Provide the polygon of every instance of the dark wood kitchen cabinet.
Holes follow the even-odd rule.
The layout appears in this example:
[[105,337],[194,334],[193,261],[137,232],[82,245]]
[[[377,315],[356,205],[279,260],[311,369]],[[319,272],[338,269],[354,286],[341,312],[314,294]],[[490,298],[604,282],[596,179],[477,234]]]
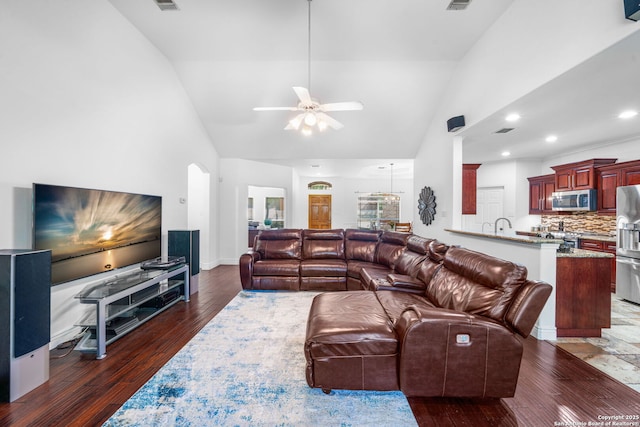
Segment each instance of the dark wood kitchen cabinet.
[[615,165],[598,168],[596,173],[597,181],[597,210],[599,214],[611,215],[615,215],[616,211],[616,188],[618,187],[620,179],[619,177],[620,173],[619,168]]
[[618,186],[636,185],[640,185],[640,160],[624,162],[603,166],[596,168],[597,190],[597,210],[598,214],[609,215],[615,215],[616,211],[616,190]]
[[477,202],[476,204],[477,188],[477,170],[482,164],[463,164],[462,179],[462,214],[476,214],[476,210]]
[[588,189],[596,188],[596,182],[595,167],[615,163],[616,159],[591,159],[584,161],[550,167],[555,171],[555,191],[564,191]]
[[556,325],[558,337],[600,337],[602,328],[609,328],[611,321],[611,298],[608,284],[610,273],[610,258],[578,257],[558,257],[556,273]]
[[610,267],[611,274],[610,278],[611,288],[611,292],[615,294],[616,278],[616,261],[615,257],[616,251],[616,243],[613,241],[605,241],[594,239],[583,238],[579,238],[578,248],[582,249],[613,254],[614,256],[613,258],[609,258],[611,263],[611,269]]
[[635,160],[637,161],[632,161],[623,163],[620,165],[624,165],[621,170],[620,176],[621,184],[622,186],[635,185],[640,185],[640,160]]
[[553,213],[552,208],[552,199],[551,201],[552,194],[555,190],[555,175],[552,174],[528,178],[529,182],[529,194],[530,198],[529,205],[529,214],[533,214],[537,215]]

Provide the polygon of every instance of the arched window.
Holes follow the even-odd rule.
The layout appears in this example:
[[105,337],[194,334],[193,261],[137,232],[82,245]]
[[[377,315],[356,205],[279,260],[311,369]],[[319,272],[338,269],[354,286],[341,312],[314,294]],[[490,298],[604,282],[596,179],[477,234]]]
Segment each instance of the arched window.
[[322,181],[315,181],[308,184],[308,190],[328,190],[332,189],[332,184],[328,182]]

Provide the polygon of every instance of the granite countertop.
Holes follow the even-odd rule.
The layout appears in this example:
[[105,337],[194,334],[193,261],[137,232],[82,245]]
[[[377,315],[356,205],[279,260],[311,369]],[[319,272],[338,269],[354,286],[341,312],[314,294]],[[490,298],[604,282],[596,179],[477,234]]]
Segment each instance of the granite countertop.
[[[577,238],[609,242],[616,243],[616,236],[608,234],[595,234],[589,233],[575,232],[569,231],[568,234],[574,234]],[[517,231],[515,232],[517,235],[528,236],[535,236],[540,233],[545,234],[546,232]],[[553,230],[552,233],[560,233],[556,230]]]
[[492,233],[483,233],[475,231],[458,230],[450,229],[445,229],[445,231],[461,234],[492,239],[509,241],[532,244],[560,244],[565,241],[562,239],[553,239],[541,237],[524,235],[517,234],[513,231],[505,233],[500,233],[496,234]]
[[595,240],[609,242],[616,242],[616,238],[615,236],[600,234],[596,235],[584,234],[580,234],[577,238],[584,239]]
[[[555,239],[526,235],[514,231],[504,234],[484,233],[473,231],[449,229],[444,230],[454,233],[499,240],[509,241],[522,243],[535,244],[560,244],[564,243],[564,239]],[[572,248],[570,252],[557,252],[557,257],[570,258],[612,258],[616,255],[608,253]],[[602,236],[590,236],[587,238],[597,237],[604,239],[612,239],[612,237]]]
[[566,258],[614,258],[615,256],[614,254],[603,252],[599,252],[581,249],[572,248],[571,253],[557,252],[557,257]]

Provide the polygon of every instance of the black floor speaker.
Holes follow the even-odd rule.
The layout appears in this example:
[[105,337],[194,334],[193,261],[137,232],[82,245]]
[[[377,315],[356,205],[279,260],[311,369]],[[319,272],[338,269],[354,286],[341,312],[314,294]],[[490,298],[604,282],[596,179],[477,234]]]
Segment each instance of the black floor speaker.
[[631,20],[636,21],[640,20],[640,0],[624,0],[625,15],[627,19]]
[[49,379],[49,356],[51,301],[51,251],[11,250],[0,250],[0,331],[0,401],[12,402]]
[[168,256],[184,256],[189,267],[191,277],[190,282],[190,295],[198,291],[198,275],[200,271],[200,235],[199,230],[170,230],[168,233]]

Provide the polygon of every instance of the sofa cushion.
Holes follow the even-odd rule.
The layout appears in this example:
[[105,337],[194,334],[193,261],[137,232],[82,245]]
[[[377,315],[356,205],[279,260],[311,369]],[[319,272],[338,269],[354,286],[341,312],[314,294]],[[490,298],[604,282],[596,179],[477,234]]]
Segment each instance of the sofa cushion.
[[392,270],[394,269],[397,260],[406,248],[407,241],[411,235],[406,233],[387,231],[382,233],[376,250],[374,262],[385,266]]
[[279,229],[277,230],[264,230],[260,232],[255,242],[254,251],[259,253],[261,259],[301,259],[302,251],[302,230],[296,229]]
[[349,291],[345,292],[321,294],[315,297],[308,317],[306,338],[310,354],[315,357],[339,357],[347,355],[375,355],[386,354],[395,355],[398,351],[395,333],[385,311],[377,299],[375,293],[366,291]]
[[302,251],[303,259],[345,259],[344,231],[340,229],[334,230],[303,230]]
[[311,306],[308,320],[304,350],[306,359],[306,379],[309,386],[325,389],[399,390],[397,371],[398,349],[398,341],[389,319],[372,291],[349,291],[345,292],[323,293],[315,297]]
[[347,229],[345,233],[345,255],[347,260],[357,260],[372,263],[374,262],[376,249],[381,232],[377,231]]
[[395,273],[391,273],[386,277],[385,281],[377,284],[377,289],[384,290],[398,290],[406,292],[411,292],[420,294],[424,296],[424,293],[426,288],[426,284],[417,278],[406,275],[402,275]]
[[444,255],[450,247],[437,240],[433,240],[429,245],[428,255],[427,257],[420,266],[417,277],[421,281],[426,284],[430,282],[434,274],[441,266],[444,259]]
[[525,283],[527,274],[525,266],[459,247],[450,247],[444,257],[443,266],[433,276],[427,287],[426,295],[436,306],[483,316],[502,322],[508,308],[520,287]]
[[253,276],[292,276],[296,277],[299,276],[300,266],[300,261],[296,260],[275,260],[261,260],[254,263],[253,270]]
[[427,257],[429,245],[433,240],[414,235],[412,235],[407,242],[406,250],[400,255],[395,264],[394,272],[404,275],[415,277],[417,276],[421,264]]
[[305,276],[324,277],[322,276],[335,277],[346,277],[347,271],[347,264],[345,260],[337,259],[324,259],[318,260],[314,259],[302,260],[300,266],[300,275]]

